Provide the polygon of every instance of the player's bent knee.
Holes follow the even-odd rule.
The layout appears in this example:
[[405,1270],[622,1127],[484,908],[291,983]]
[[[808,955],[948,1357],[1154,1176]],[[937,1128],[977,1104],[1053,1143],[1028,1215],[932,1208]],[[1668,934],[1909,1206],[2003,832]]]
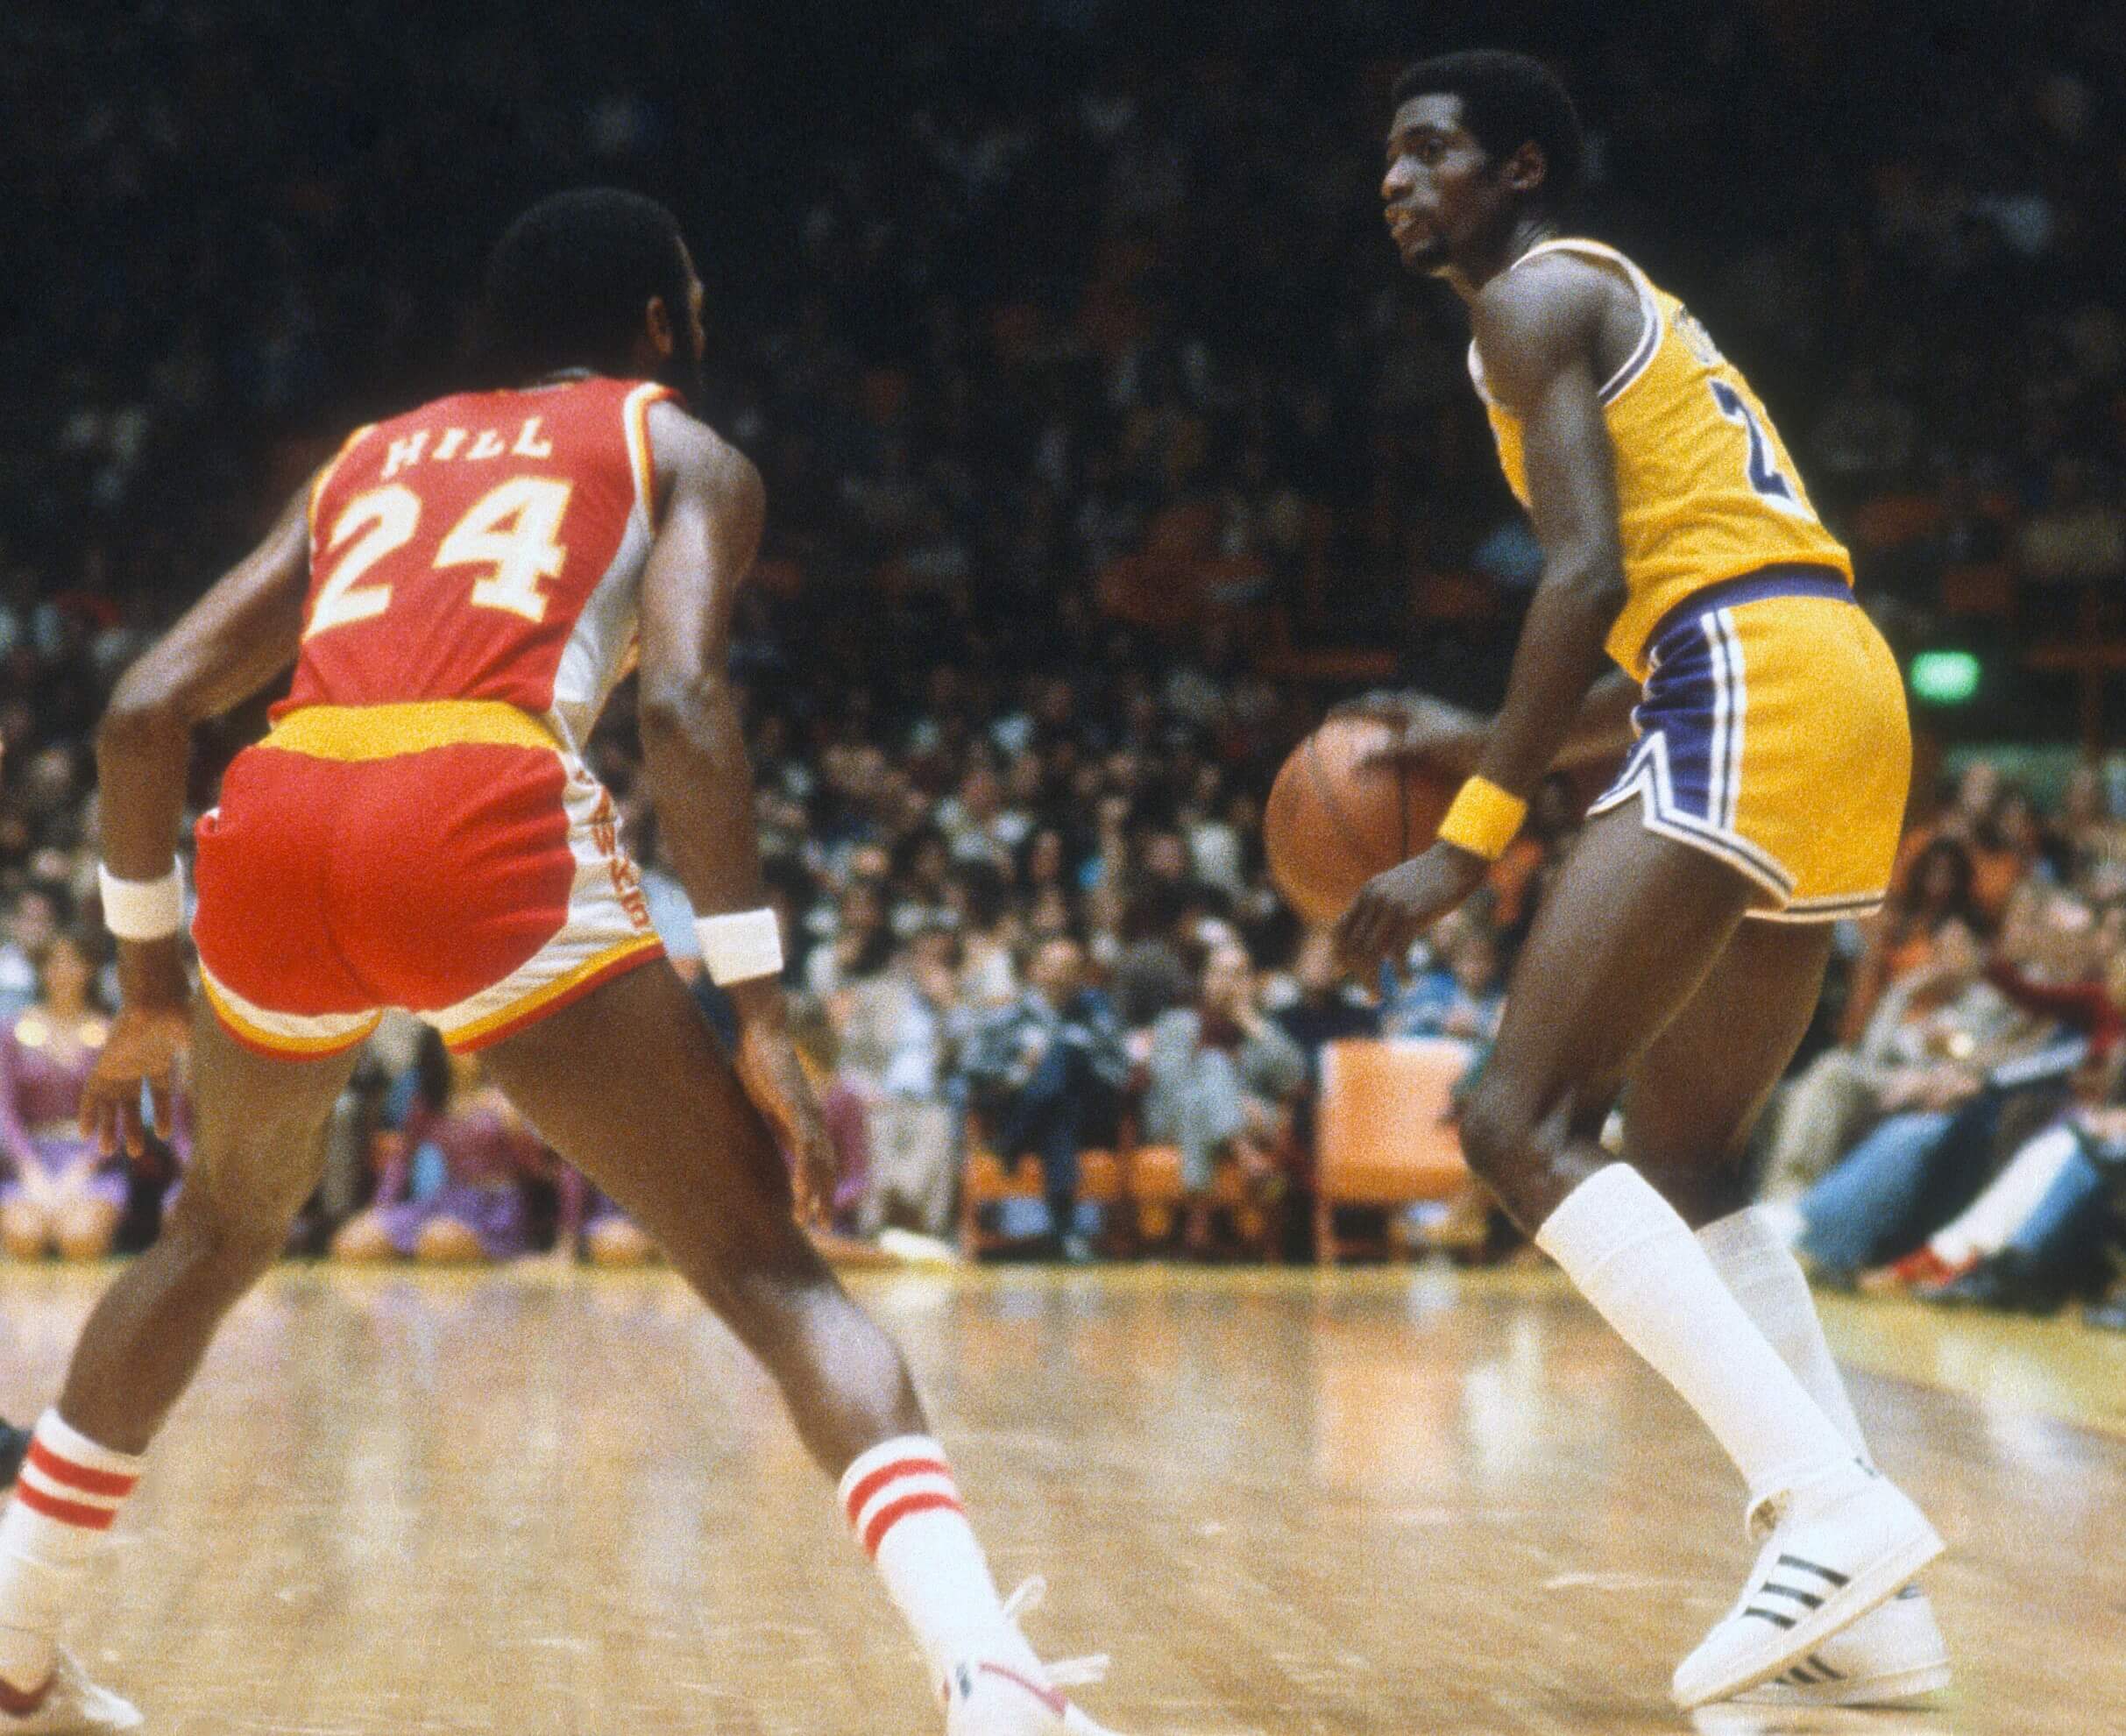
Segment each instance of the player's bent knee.
[[1464,1154],[1471,1173],[1497,1189],[1501,1189],[1539,1158],[1537,1148],[1537,1121],[1524,1094],[1487,1079],[1480,1082],[1463,1105],[1458,1120]]
[[209,1188],[188,1186],[180,1192],[158,1244],[183,1263],[196,1280],[239,1293],[278,1259],[287,1238],[287,1222],[268,1215],[226,1208],[215,1201]]

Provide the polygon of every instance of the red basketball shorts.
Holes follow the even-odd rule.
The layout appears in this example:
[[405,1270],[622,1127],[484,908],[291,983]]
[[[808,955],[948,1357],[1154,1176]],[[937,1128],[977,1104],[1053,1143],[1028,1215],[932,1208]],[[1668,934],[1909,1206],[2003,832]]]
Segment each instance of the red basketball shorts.
[[352,1047],[371,1034],[386,1007],[406,1008],[435,1025],[453,1050],[473,1050],[500,1039],[661,953],[633,866],[619,847],[611,796],[527,713],[495,702],[450,701],[360,707],[310,706],[281,718],[266,740],[237,755],[224,778],[221,804],[197,825],[195,939],[206,995],[225,1028],[249,1048],[276,1056],[314,1059]]

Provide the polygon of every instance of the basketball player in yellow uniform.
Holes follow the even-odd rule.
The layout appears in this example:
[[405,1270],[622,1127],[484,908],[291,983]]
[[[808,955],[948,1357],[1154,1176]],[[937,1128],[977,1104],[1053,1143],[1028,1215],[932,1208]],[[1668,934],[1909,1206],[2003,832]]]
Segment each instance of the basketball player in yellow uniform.
[[[1746,1208],[1740,1160],[1751,1126],[1811,1018],[1829,951],[1831,918],[1874,908],[1889,882],[1906,795],[1910,749],[1899,670],[1852,594],[1850,558],[1819,520],[1761,402],[1697,321],[1615,250],[1563,234],[1558,215],[1580,168],[1580,129],[1566,94],[1538,62],[1483,52],[1413,66],[1398,84],[1381,195],[1406,267],[1447,281],[1471,313],[1470,370],[1491,416],[1506,474],[1541,538],[1545,563],[1497,717],[1458,726],[1414,706],[1397,752],[1468,774],[1435,846],[1371,882],[1337,931],[1352,968],[1394,957],[1478,886],[1548,770],[1632,748],[1547,897],[1516,967],[1497,1045],[1462,1121],[1470,1164],[1624,1338],[1679,1391],[1743,1472],[1749,1529],[1764,1545],[1739,1602],[1676,1672],[1674,1696],[1686,1708],[1737,1696],[1879,1704],[1940,1686],[1948,1672],[1938,1627],[1911,1578],[1943,1546],[1921,1513],[1873,1467],[1792,1255]],[[1620,1103],[1621,1156],[1599,1138]]]

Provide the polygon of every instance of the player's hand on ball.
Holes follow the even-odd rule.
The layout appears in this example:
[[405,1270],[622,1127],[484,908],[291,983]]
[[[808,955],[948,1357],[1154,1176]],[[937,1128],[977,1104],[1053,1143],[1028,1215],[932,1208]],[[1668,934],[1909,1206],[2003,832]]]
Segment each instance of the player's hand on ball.
[[1350,974],[1371,973],[1385,960],[1400,960],[1420,936],[1463,902],[1484,880],[1488,864],[1480,857],[1453,846],[1436,843],[1420,855],[1371,879],[1337,925],[1334,936],[1339,964]]
[[1397,733],[1392,742],[1365,756],[1361,764],[1367,767],[1416,767],[1465,778],[1474,769],[1488,735],[1488,720],[1480,715],[1421,692],[1379,691],[1334,707],[1331,718],[1358,718],[1384,724]]

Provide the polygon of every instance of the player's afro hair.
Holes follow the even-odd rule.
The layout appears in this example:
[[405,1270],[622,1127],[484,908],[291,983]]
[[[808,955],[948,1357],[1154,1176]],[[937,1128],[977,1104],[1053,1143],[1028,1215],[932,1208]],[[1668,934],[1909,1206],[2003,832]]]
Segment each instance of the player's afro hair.
[[585,367],[607,374],[626,374],[648,300],[658,296],[681,329],[688,315],[689,279],[679,223],[665,207],[641,195],[611,188],[589,188],[556,194],[530,207],[508,227],[489,256],[475,344],[476,366],[485,386],[515,386],[564,367]]
[[1542,151],[1548,171],[1534,198],[1546,209],[1555,210],[1569,203],[1579,189],[1584,171],[1584,141],[1579,117],[1563,84],[1542,62],[1514,52],[1485,49],[1449,53],[1414,63],[1404,70],[1394,85],[1393,101],[1398,108],[1415,96],[1435,93],[1452,94],[1461,98],[1463,124],[1493,159],[1507,159],[1527,141],[1534,140]]

